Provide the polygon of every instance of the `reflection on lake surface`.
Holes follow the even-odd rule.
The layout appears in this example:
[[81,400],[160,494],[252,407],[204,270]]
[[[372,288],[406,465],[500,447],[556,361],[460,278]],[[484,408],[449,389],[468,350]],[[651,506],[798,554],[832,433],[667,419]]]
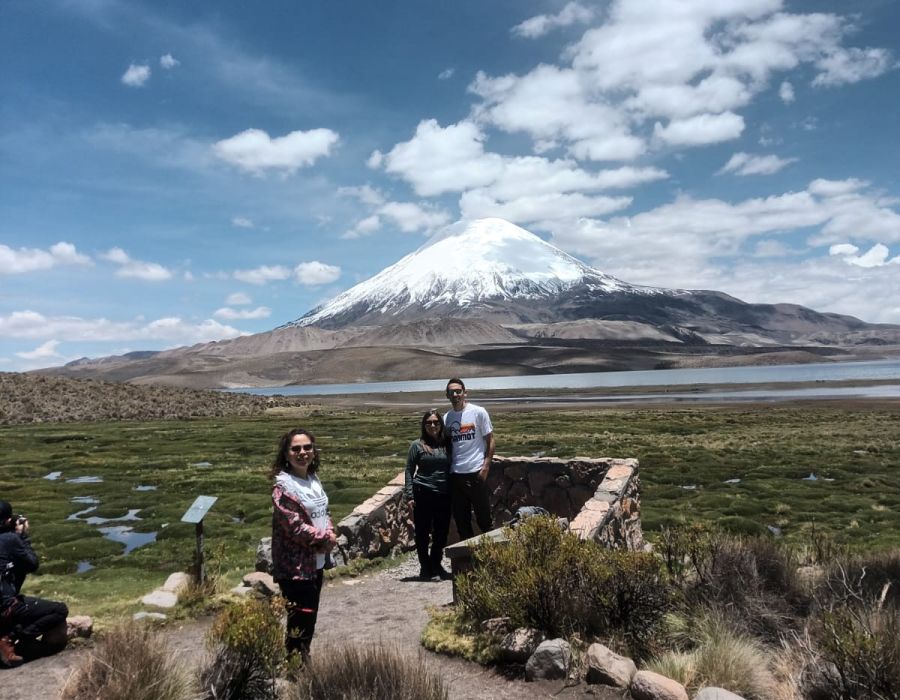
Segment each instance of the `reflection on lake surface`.
[[[581,389],[608,387],[671,386],[699,384],[746,384],[761,383],[858,381],[875,380],[900,380],[900,358],[876,361],[817,363],[812,364],[686,369],[674,369],[493,377],[466,379],[467,387],[474,390]],[[231,391],[268,396],[279,394],[286,395],[320,395],[411,392],[438,392],[442,395],[447,379],[430,380],[295,386],[264,388],[240,388]],[[899,386],[889,396],[900,396]]]
[[62,471],[52,471],[42,478],[47,480],[54,481],[59,479],[62,475]]
[[103,477],[97,476],[82,476],[80,477],[75,477],[66,479],[66,483],[78,484],[91,483],[103,483]]
[[77,567],[76,574],[80,574],[91,570],[96,567],[88,561],[84,560],[78,562]]
[[98,529],[107,539],[124,544],[125,549],[122,554],[127,555],[136,548],[155,542],[157,537],[158,532],[149,532],[147,533],[135,532],[131,526],[112,526],[108,527],[102,527]]
[[153,485],[136,485],[133,490],[140,492],[153,491],[157,490],[157,486]]

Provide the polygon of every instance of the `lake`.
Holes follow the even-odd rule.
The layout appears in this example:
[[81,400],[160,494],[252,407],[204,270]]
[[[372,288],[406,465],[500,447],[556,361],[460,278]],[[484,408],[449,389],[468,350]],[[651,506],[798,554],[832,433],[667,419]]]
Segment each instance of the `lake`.
[[[473,378],[465,378],[467,388],[475,391],[498,390],[570,389],[618,388],[624,387],[786,383],[793,382],[832,382],[841,381],[900,380],[900,358],[874,361],[818,363],[812,364],[686,369],[675,369]],[[406,392],[443,392],[447,378],[428,380],[286,386],[269,388],[243,388],[230,391],[268,396],[274,395],[305,396],[374,393],[380,394]],[[900,396],[900,386],[881,387],[853,387],[854,396],[872,389],[871,396]],[[754,398],[774,397],[789,390],[795,396],[804,389],[782,390],[761,390],[765,396]],[[822,388],[807,390],[821,393]],[[837,388],[828,391],[836,392]]]

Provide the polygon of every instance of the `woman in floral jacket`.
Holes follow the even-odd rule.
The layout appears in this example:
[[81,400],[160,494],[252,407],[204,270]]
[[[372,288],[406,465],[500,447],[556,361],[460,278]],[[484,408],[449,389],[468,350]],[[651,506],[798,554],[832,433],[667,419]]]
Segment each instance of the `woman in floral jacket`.
[[273,577],[280,587],[288,608],[286,646],[288,653],[298,653],[304,658],[308,657],[316,622],[326,557],[333,548],[336,540],[333,524],[328,513],[328,498],[317,475],[319,464],[319,455],[313,435],[304,429],[294,429],[282,436],[270,474],[274,481],[272,493],[273,504],[272,537]]

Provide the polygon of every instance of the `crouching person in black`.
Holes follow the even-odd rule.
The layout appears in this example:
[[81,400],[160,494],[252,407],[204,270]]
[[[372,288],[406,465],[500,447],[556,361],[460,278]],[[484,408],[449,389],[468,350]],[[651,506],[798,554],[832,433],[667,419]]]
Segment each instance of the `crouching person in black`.
[[67,606],[62,603],[21,595],[20,590],[27,574],[36,571],[38,567],[38,558],[31,545],[28,535],[29,525],[24,517],[14,517],[11,505],[0,499],[0,665],[13,666],[26,660],[52,654],[62,650],[67,644],[66,626]]

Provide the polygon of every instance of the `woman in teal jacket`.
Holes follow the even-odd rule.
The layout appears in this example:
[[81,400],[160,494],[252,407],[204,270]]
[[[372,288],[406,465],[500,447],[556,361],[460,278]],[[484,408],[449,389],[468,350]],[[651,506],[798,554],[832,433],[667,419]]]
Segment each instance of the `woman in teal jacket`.
[[[451,576],[442,566],[441,562],[448,535],[451,511],[449,483],[450,459],[450,442],[441,416],[435,409],[431,409],[422,416],[420,438],[410,444],[407,460],[404,491],[407,502],[413,514],[416,547],[420,568],[419,579],[430,580],[435,577],[448,580]],[[429,552],[429,538],[432,546]]]

